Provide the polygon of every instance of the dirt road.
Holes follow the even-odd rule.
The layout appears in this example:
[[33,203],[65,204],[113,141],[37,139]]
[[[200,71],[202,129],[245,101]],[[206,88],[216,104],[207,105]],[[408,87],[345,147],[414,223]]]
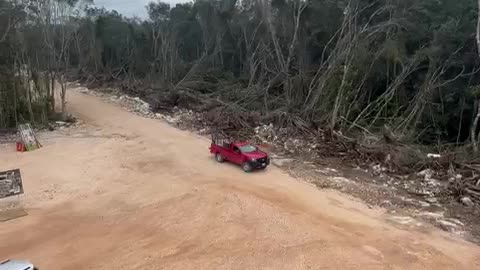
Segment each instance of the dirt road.
[[226,164],[217,164],[208,154],[208,140],[174,128],[155,120],[141,118],[112,105],[103,103],[98,98],[77,93],[69,93],[69,110],[87,124],[59,133],[43,134],[44,148],[34,152],[18,154],[4,147],[0,149],[0,170],[18,167],[22,169],[26,194],[20,203],[24,205],[27,216],[0,224],[0,258],[26,258],[46,269],[290,269],[480,269],[480,249],[472,244],[453,239],[434,229],[428,232],[400,229],[386,222],[381,210],[371,210],[361,203],[333,191],[323,191],[286,175],[272,166],[264,172],[245,174],[239,168]]

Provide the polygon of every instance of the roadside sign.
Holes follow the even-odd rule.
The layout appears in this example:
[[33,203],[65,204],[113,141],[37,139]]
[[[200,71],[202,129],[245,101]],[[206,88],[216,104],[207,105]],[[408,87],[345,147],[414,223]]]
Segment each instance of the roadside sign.
[[18,129],[23,142],[26,150],[28,151],[32,151],[40,148],[41,146],[37,139],[33,130],[30,124],[26,123],[28,124],[25,124],[19,125]]
[[0,172],[0,199],[13,196],[19,195],[24,193],[22,180],[19,168],[14,170],[12,170]]

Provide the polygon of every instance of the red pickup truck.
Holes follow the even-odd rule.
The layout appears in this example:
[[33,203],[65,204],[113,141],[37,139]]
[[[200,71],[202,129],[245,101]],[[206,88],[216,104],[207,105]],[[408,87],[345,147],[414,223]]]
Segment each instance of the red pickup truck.
[[221,139],[216,138],[212,137],[212,142],[210,148],[210,153],[214,155],[216,160],[221,163],[225,161],[228,161],[235,164],[240,165],[245,172],[250,172],[256,169],[264,169],[270,164],[270,160],[267,154],[256,147],[246,142],[230,142],[229,140]]

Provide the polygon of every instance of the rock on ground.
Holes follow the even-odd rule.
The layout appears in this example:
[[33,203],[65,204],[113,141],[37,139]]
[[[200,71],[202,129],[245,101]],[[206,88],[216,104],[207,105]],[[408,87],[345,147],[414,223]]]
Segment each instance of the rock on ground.
[[465,206],[469,206],[470,207],[475,205],[475,204],[471,198],[466,196],[462,197],[460,200]]

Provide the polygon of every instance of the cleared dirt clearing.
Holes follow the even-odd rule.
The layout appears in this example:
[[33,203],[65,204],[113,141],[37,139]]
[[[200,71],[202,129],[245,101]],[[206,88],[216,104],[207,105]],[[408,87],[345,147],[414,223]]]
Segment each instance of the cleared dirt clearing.
[[208,154],[209,141],[154,120],[139,117],[91,96],[70,92],[68,105],[71,112],[84,121],[86,125],[59,133],[43,134],[44,149],[19,155],[6,147],[0,148],[0,169],[22,168],[26,195],[23,200],[28,216],[0,224],[0,258],[24,258],[33,261],[43,269],[305,269],[480,269],[480,249],[475,245],[452,239],[434,229],[427,233],[397,228],[387,223],[381,211],[368,209],[364,204],[332,191],[323,191],[294,179],[272,166],[264,172],[245,174],[238,167],[217,163]]

